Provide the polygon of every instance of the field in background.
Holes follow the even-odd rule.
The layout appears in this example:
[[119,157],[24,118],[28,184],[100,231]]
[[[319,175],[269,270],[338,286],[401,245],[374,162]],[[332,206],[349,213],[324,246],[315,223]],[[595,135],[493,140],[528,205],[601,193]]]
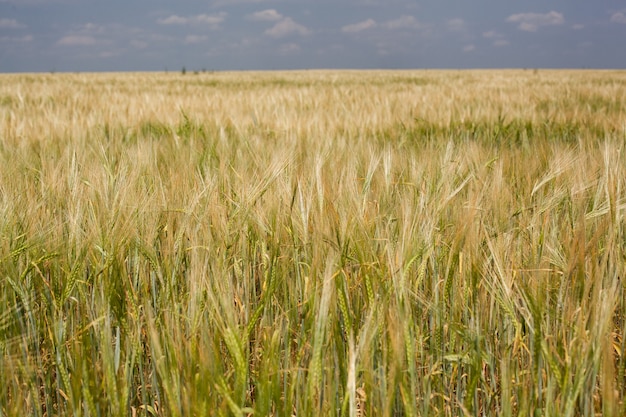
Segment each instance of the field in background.
[[0,416],[47,416],[342,415],[357,416],[626,415],[626,149],[626,71],[516,71],[296,72],[177,74],[70,74],[0,75]]

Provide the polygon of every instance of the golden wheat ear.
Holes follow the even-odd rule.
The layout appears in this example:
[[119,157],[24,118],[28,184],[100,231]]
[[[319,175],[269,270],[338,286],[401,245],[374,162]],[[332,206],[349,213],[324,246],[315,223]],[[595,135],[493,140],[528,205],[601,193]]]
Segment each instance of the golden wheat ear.
[[625,220],[626,207],[624,135],[626,74],[622,71],[347,71],[94,74],[0,75],[0,416],[84,415],[89,416],[309,416],[626,415]]

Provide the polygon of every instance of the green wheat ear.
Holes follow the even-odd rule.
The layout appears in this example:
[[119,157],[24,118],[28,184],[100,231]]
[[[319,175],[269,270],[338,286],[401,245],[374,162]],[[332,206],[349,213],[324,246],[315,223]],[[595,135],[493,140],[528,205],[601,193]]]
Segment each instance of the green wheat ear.
[[336,278],[336,293],[341,314],[342,319],[344,324],[346,337],[350,337],[353,333],[352,314],[351,312],[352,310],[348,308],[349,302],[347,286],[347,276],[343,271],[341,274],[337,274]]

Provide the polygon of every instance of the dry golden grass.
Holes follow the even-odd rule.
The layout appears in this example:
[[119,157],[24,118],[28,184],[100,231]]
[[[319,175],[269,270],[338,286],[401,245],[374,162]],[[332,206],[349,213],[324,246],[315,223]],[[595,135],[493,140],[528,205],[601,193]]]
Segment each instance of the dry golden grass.
[[0,415],[346,415],[622,415],[626,414],[625,295],[626,72],[613,71],[331,71],[183,74],[74,74],[0,75],[0,387]]

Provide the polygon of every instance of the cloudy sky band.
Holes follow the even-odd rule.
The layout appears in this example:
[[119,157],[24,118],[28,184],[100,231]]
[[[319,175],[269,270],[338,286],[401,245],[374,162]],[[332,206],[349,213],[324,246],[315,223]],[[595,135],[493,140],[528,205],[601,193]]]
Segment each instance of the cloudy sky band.
[[[145,0],[137,0],[132,7],[115,0],[106,12],[91,10],[78,0],[0,0],[0,71],[46,71],[157,70],[180,67],[222,69],[336,68],[511,67],[593,67],[626,68],[626,47],[615,39],[626,39],[626,7],[615,7],[619,1],[599,0],[593,13],[578,3],[531,1],[524,5],[499,6],[483,16],[463,7],[449,8],[405,0],[352,0],[324,1],[236,0],[192,1],[184,5],[158,0],[150,3]],[[475,0],[476,4],[490,4],[493,0]],[[41,17],[47,13],[50,18],[43,25]]]

